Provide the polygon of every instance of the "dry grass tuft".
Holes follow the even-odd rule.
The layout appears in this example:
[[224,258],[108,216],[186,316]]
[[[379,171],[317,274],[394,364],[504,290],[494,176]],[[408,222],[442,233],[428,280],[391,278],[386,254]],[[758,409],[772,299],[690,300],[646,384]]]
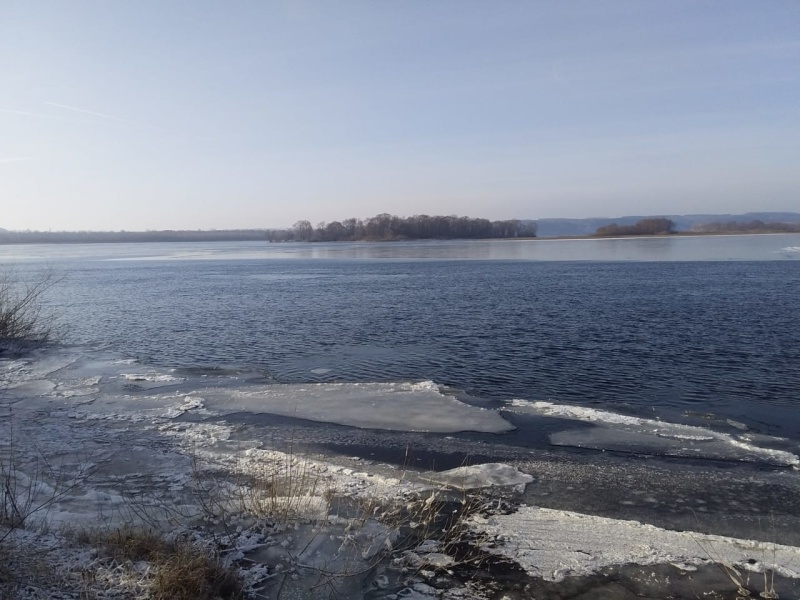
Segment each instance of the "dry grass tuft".
[[329,507],[327,500],[321,503],[325,505],[321,510],[319,502],[329,497],[331,492],[330,485],[313,466],[312,461],[290,454],[272,459],[266,469],[266,473],[254,481],[240,499],[241,510],[263,519],[270,519],[281,523],[285,523],[314,516],[319,516],[320,510],[326,514]]
[[205,552],[187,544],[178,545],[173,554],[166,557],[160,557],[156,562],[157,568],[153,584],[153,597],[157,600],[213,600],[218,598],[229,599],[240,599],[244,597],[242,585],[233,569],[224,567],[217,557],[210,556]]
[[131,527],[125,527],[105,533],[84,534],[78,541],[85,543],[93,543],[104,549],[107,554],[117,560],[129,560],[135,562],[144,560],[152,561],[161,556],[168,556],[173,551],[173,544],[165,540],[161,535],[150,529],[139,529]]
[[121,529],[103,533],[85,534],[81,541],[92,542],[101,547],[117,561],[127,560],[132,562],[145,561],[150,563],[153,573],[150,587],[151,597],[155,600],[214,600],[220,598],[227,600],[237,600],[245,597],[243,587],[234,569],[224,565],[216,554],[185,539],[169,540],[151,530],[126,527]]
[[295,447],[291,446],[287,452],[266,453],[258,463],[259,469],[256,473],[236,473],[233,480],[217,471],[212,465],[193,459],[193,476],[195,488],[195,499],[209,522],[217,523],[227,528],[229,519],[235,514],[244,514],[260,520],[284,525],[295,522],[324,519],[327,515],[334,492],[333,483],[320,472],[313,460],[296,453]]
[[15,578],[13,571],[9,566],[12,562],[12,548],[7,544],[0,542],[0,598],[4,598],[8,596],[11,585],[14,582]]

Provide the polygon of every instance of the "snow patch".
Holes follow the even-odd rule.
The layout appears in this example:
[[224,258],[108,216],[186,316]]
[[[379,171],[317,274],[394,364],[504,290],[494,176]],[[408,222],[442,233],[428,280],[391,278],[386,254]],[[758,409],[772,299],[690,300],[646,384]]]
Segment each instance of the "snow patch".
[[522,506],[513,514],[473,518],[471,525],[474,530],[497,542],[484,547],[489,552],[504,556],[518,563],[531,575],[553,581],[560,581],[569,576],[589,575],[605,567],[627,564],[651,565],[665,563],[697,565],[708,562],[723,563],[760,571],[771,569],[785,577],[800,578],[800,548],[769,543],[682,531],[671,531],[635,521],[627,521],[532,506]]

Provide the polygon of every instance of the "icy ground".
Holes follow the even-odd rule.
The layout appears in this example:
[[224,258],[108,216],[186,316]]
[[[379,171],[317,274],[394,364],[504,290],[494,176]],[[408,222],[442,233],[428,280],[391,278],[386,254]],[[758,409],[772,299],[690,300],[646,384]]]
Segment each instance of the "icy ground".
[[[498,411],[469,404],[429,382],[285,385],[261,381],[256,373],[168,371],[78,350],[60,350],[0,361],[0,442],[5,514],[0,526],[0,554],[5,547],[22,582],[14,585],[16,598],[84,597],[88,590],[103,597],[147,597],[151,565],[115,563],[96,549],[76,542],[76,532],[105,530],[134,525],[187,536],[219,553],[225,563],[237,567],[251,593],[263,597],[483,598],[524,592],[535,581],[564,582],[628,565],[671,565],[686,577],[702,566],[718,562],[742,574],[774,572],[787,581],[800,579],[800,547],[689,531],[675,531],[636,521],[531,505],[531,497],[548,485],[543,472],[525,468],[526,461],[484,462],[436,472],[318,452],[292,429],[271,440],[247,420],[274,415],[371,431],[412,441],[410,432],[441,433],[440,444],[459,444],[445,435],[464,430],[499,436],[514,429],[513,418],[534,416],[564,425],[551,433],[550,444],[605,449],[655,448],[664,455],[717,458],[788,468],[776,475],[782,485],[797,489],[797,457],[785,442],[738,429],[725,432],[543,402],[513,401]],[[11,507],[22,507],[26,521],[9,528]]]

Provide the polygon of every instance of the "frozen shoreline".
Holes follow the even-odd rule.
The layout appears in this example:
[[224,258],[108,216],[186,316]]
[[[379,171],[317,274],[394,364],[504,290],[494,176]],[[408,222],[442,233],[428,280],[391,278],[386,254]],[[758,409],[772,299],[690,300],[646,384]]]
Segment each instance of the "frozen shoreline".
[[[302,440],[290,440],[293,449],[287,453],[286,439],[266,443],[254,428],[221,419],[225,394],[211,384],[200,387],[172,373],[141,368],[121,359],[100,363],[72,350],[0,363],[4,387],[0,425],[6,430],[0,450],[4,459],[15,452],[15,481],[43,500],[57,492],[58,498],[35,516],[46,518],[54,532],[62,525],[115,527],[135,518],[131,508],[131,499],[153,511],[183,515],[183,528],[203,521],[204,514],[195,494],[197,477],[207,472],[235,489],[294,464],[331,496],[384,506],[416,494],[459,494],[460,488],[477,489],[491,486],[506,490],[503,511],[476,512],[467,519],[477,545],[487,552],[513,561],[532,577],[557,581],[627,564],[676,564],[686,571],[711,562],[726,562],[754,572],[774,569],[785,578],[800,578],[800,548],[698,533],[672,531],[633,521],[525,505],[513,491],[541,485],[536,473],[526,473],[508,464],[490,464],[448,473],[424,472],[332,456],[301,456]],[[241,559],[259,557],[267,538],[284,551],[284,558],[299,559],[298,538],[307,543],[322,539],[319,523],[325,523],[327,543],[318,545],[320,553],[340,551],[347,535],[358,535],[359,553],[375,551],[368,562],[379,573],[390,572],[394,560],[412,561],[426,554],[416,571],[447,569],[454,559],[436,549],[392,555],[391,527],[378,519],[362,520],[362,529],[345,533],[345,525],[332,517],[330,502],[319,494],[304,494],[303,508],[296,517],[297,529],[262,533],[244,510],[231,515],[241,529],[230,545]],[[403,393],[404,402],[444,406],[440,428],[448,433],[448,421],[475,414],[492,432],[498,429],[500,413],[463,405],[426,384],[418,388],[373,388],[383,393]],[[421,597],[442,597],[442,591],[432,588],[420,578],[405,586]],[[340,400],[317,418],[324,422],[334,411],[349,426],[342,402],[342,388],[328,387]],[[641,426],[630,417],[613,418],[585,412],[580,417],[604,420],[607,426]],[[65,546],[61,551],[65,568],[79,568],[85,558]],[[56,466],[60,480],[48,480],[48,473],[36,472],[39,457]],[[27,544],[56,543],[20,530],[12,536]],[[259,387],[253,386],[239,393],[252,411]],[[274,387],[267,390],[283,402],[298,389]],[[553,406],[516,404],[518,410],[554,411]],[[295,566],[299,588],[309,572]],[[315,387],[315,404],[324,402],[324,389]],[[682,430],[668,429],[672,439],[684,440]],[[729,440],[692,434],[702,437],[694,443]],[[255,579],[255,564],[248,563],[247,575]],[[364,412],[369,404],[364,395],[357,411]],[[386,597],[399,583],[393,582],[384,588]],[[778,454],[785,464],[793,464],[789,456]],[[796,470],[785,474],[796,482]]]

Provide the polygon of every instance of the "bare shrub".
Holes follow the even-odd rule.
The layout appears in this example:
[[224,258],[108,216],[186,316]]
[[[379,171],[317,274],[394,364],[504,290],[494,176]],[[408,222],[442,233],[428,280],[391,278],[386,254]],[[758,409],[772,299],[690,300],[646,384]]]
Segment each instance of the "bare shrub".
[[9,269],[0,274],[0,353],[10,350],[15,351],[43,344],[51,340],[54,334],[54,318],[44,307],[43,296],[57,281],[52,272],[46,272],[32,281],[23,281],[14,270]]
[[85,482],[91,475],[93,468],[88,460],[77,468],[77,472],[68,473],[48,461],[46,457],[34,447],[23,449],[18,448],[15,432],[13,414],[9,414],[7,427],[0,428],[0,496],[0,544],[16,529],[45,525],[47,514],[51,508]]

